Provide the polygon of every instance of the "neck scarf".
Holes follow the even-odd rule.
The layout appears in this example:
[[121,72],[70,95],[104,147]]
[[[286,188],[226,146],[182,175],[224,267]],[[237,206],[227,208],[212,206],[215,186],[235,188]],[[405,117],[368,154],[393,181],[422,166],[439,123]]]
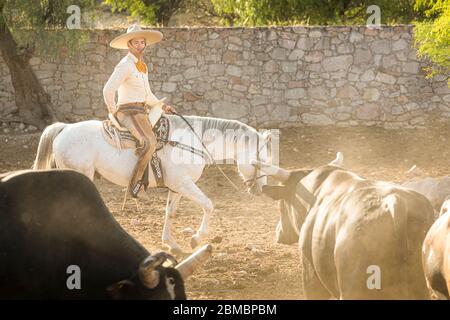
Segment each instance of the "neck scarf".
[[147,66],[142,60],[138,60],[135,64],[138,71],[144,73],[148,72],[147,71]]

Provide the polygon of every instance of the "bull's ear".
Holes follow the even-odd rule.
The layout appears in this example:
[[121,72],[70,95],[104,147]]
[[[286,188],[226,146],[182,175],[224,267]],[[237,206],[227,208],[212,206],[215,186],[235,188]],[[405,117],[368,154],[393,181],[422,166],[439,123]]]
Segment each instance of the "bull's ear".
[[135,288],[135,284],[131,281],[127,280],[122,280],[107,287],[106,290],[109,297],[114,300],[120,300],[125,299],[130,291],[131,290]]
[[282,200],[282,199],[286,200],[288,192],[287,187],[283,186],[275,186],[265,185],[263,186],[262,187],[262,193],[274,200]]

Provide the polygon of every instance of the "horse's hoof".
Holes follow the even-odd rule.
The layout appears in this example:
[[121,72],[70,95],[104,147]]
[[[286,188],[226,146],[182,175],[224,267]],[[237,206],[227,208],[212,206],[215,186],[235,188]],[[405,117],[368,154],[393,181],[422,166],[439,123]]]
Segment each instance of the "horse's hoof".
[[200,239],[198,238],[201,238],[197,235],[195,235],[191,238],[191,242],[190,244],[192,249],[196,248],[199,244],[200,243]]

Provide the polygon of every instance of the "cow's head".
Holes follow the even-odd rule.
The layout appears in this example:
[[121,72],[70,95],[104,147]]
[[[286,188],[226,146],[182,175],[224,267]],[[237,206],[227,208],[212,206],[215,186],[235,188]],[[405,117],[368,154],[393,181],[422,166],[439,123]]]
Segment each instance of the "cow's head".
[[[276,230],[277,243],[292,244],[297,242],[299,237],[300,229],[306,217],[308,208],[314,203],[315,199],[313,195],[306,189],[300,181],[305,177],[312,172],[312,168],[306,170],[294,170],[288,172],[288,177],[285,181],[284,178],[285,174],[278,171],[281,184],[277,186],[265,185],[262,189],[264,194],[275,200],[279,200],[280,214],[280,218]],[[305,203],[305,199],[308,199],[309,203]],[[285,170],[280,168],[279,168],[279,170]]]
[[343,155],[339,152],[335,160],[324,166],[317,169],[310,169],[288,170],[278,167],[274,165],[260,162],[253,163],[260,168],[263,172],[279,181],[280,185],[275,186],[269,185],[262,186],[262,193],[275,200],[279,200],[280,208],[280,218],[276,230],[277,243],[292,244],[298,242],[301,227],[303,224],[310,208],[314,206],[316,199],[314,192],[318,182],[322,179],[321,168],[330,167],[341,167],[343,164]]
[[[109,296],[113,299],[126,299],[173,300],[185,300],[186,296],[184,282],[195,270],[196,268],[210,257],[212,250],[211,245],[205,245],[179,264],[176,261],[173,257],[163,252],[147,257],[141,264],[138,271],[131,279],[123,280],[108,287],[107,290]],[[171,266],[162,266],[167,261],[171,262]]]

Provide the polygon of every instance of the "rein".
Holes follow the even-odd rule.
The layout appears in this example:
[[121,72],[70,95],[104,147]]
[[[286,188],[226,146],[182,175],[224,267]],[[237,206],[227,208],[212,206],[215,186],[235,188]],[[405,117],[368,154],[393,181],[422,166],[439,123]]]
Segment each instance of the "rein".
[[205,145],[202,139],[200,138],[191,125],[185,118],[184,116],[176,112],[174,114],[181,118],[188,126],[193,133],[199,141],[209,157],[211,161],[214,165],[227,180],[233,187],[236,191],[240,191],[239,189],[218,165],[217,163],[212,156],[208,149]]

